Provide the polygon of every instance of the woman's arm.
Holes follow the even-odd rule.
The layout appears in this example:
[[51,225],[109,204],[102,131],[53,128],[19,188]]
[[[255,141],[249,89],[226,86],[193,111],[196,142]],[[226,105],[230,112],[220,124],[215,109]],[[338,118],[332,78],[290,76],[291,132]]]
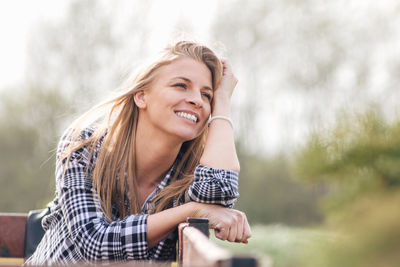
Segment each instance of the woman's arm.
[[[237,157],[233,134],[233,130],[229,121],[222,119],[215,119],[210,123],[208,135],[203,154],[200,160],[201,164],[214,168],[234,170],[238,172],[240,171],[240,165]],[[223,76],[219,86],[214,92],[213,103],[213,109],[212,116],[225,116],[230,117],[230,102],[233,91],[237,83],[237,79],[234,75],[228,62],[223,60]]]
[[159,242],[167,237],[169,233],[175,229],[179,223],[186,221],[187,217],[193,217],[208,218],[211,228],[215,229],[216,238],[217,237],[223,240],[228,240],[232,242],[240,242],[247,243],[247,239],[251,237],[251,231],[246,217],[244,213],[233,209],[229,209],[216,205],[211,205],[193,202],[189,202],[180,206],[162,211],[148,216],[147,221],[147,235],[148,245],[150,248],[154,246]]
[[85,259],[92,260],[147,259],[149,250],[163,240],[176,228],[179,223],[186,221],[186,217],[202,217],[210,219],[210,226],[216,230],[216,236],[221,239],[246,243],[251,234],[246,217],[243,213],[232,209],[227,209],[220,206],[192,202],[151,215],[143,214],[137,214],[128,216],[122,220],[109,222],[102,211],[100,203],[93,190],[91,180],[87,175],[86,168],[88,151],[83,148],[74,153],[67,164],[65,173],[63,177],[63,164],[59,162],[57,170],[57,192],[64,222],[70,234],[71,241],[79,248],[80,252]]

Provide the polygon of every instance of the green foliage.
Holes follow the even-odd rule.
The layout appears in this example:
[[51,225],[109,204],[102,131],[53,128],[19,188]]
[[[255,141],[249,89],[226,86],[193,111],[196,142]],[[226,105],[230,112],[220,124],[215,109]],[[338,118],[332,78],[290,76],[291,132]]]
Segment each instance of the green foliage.
[[[122,39],[111,35],[113,23],[96,1],[73,1],[69,7],[66,17],[56,23],[44,24],[32,34],[28,47],[28,70],[20,88],[1,88],[2,94],[0,101],[0,187],[1,202],[0,207],[0,212],[26,212],[31,209],[44,207],[54,196],[55,151],[60,134],[69,123],[75,112],[81,113],[93,102],[94,98],[104,98],[105,89],[110,90],[116,87],[115,64],[120,63],[121,58],[116,59],[115,52]],[[145,30],[138,30],[133,34],[142,43],[143,39],[139,33]],[[129,47],[130,52],[136,51],[133,47]],[[138,14],[143,9],[137,9]]]
[[301,264],[305,252],[304,247],[308,247],[312,244],[319,246],[327,243],[331,240],[337,238],[335,234],[331,233],[327,230],[290,227],[282,225],[256,225],[252,227],[252,236],[249,240],[248,244],[231,243],[227,241],[222,241],[215,238],[213,234],[211,234],[212,241],[219,245],[227,249],[236,255],[253,255],[260,259],[262,266],[270,266],[271,261],[274,267],[305,266]]
[[343,266],[356,267],[361,266],[365,267],[382,266],[397,266],[400,261],[400,257],[398,252],[400,249],[400,215],[398,211],[398,204],[400,200],[400,190],[390,192],[370,193],[359,198],[349,205],[343,206],[341,212],[336,212],[330,215],[330,219],[327,228],[337,233],[337,237],[331,240],[327,239],[320,242],[311,243],[304,247],[298,258],[299,266],[323,266],[330,267]]
[[379,189],[387,189],[400,186],[400,122],[388,123],[376,112],[370,111],[363,115],[347,116],[343,114],[334,129],[322,131],[314,134],[306,146],[296,157],[295,174],[307,180],[324,181],[332,187],[331,201],[328,201],[330,206],[340,208],[343,202],[347,202],[362,194]]
[[47,202],[51,200],[54,193],[54,157],[61,120],[56,116],[65,110],[66,104],[61,96],[54,91],[45,91],[34,87],[24,90],[24,94],[16,94],[14,90],[3,94],[0,102],[0,139],[0,192],[2,199],[0,206],[0,212],[26,212],[31,209],[44,207]]
[[318,223],[322,220],[318,205],[318,201],[324,193],[323,189],[319,184],[311,185],[307,185],[295,180],[289,172],[290,168],[289,161],[284,155],[268,158],[263,157],[260,155],[251,155],[247,154],[241,149],[239,143],[238,148],[241,165],[240,182],[239,192],[240,196],[239,200],[235,208],[245,211],[251,224],[283,223],[290,225],[306,225]]
[[312,245],[308,247],[308,259],[303,259],[305,265],[310,266],[397,266],[400,259],[397,252],[400,251],[400,215],[398,211],[398,205],[400,198],[400,121],[388,122],[377,112],[370,111],[364,114],[347,116],[342,114],[338,123],[333,129],[315,133],[309,142],[297,155],[295,169],[295,173],[304,179],[316,181],[324,181],[331,189],[325,203],[327,219],[326,228],[336,232],[344,238],[321,245]]

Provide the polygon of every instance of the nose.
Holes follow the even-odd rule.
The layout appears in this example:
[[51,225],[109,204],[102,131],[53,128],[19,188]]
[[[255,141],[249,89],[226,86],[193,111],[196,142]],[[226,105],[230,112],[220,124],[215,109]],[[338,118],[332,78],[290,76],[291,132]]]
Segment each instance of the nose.
[[201,93],[199,92],[192,92],[187,96],[186,101],[192,105],[193,105],[198,108],[201,108],[203,105],[203,101],[201,97]]

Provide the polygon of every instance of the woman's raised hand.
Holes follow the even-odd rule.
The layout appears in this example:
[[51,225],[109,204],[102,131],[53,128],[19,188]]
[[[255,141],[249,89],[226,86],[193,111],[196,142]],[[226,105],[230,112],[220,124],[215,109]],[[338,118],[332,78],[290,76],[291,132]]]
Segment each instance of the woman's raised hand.
[[247,219],[246,215],[242,212],[237,210],[231,209],[216,205],[204,204],[200,203],[196,203],[195,210],[195,217],[208,218],[209,220],[210,226],[215,232],[216,237],[222,240],[227,240],[231,242],[235,242],[248,243],[248,240],[251,236],[251,230],[249,225]]
[[238,80],[233,73],[232,70],[230,63],[227,60],[223,59],[221,60],[223,67],[223,74],[219,85],[214,92],[214,104],[223,101],[223,102],[230,101],[233,91],[237,84]]

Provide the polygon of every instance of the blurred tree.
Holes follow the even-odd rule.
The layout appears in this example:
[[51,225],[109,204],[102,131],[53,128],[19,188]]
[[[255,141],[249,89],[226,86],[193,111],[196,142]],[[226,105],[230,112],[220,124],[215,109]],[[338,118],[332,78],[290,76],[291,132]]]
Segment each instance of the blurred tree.
[[400,6],[397,1],[387,0],[378,2],[373,0],[357,1],[330,1],[308,0],[292,1],[256,0],[252,1],[236,0],[234,1],[220,1],[212,28],[212,36],[229,47],[228,56],[239,76],[239,80],[233,112],[239,126],[237,131],[245,145],[251,150],[270,154],[290,151],[305,140],[310,130],[321,125],[326,126],[334,122],[336,112],[342,109],[355,110],[364,110],[372,104],[382,107],[386,115],[391,116],[398,107],[396,100],[400,97],[398,68],[400,59],[397,55],[400,32],[396,26],[400,19],[396,14]]
[[307,180],[318,181],[324,181],[331,189],[329,194],[324,203],[326,213],[328,218],[326,227],[338,233],[341,237],[333,242],[329,242],[318,248],[312,247],[309,252],[314,250],[313,256],[306,260],[308,266],[398,266],[400,258],[398,251],[400,251],[400,214],[397,209],[400,199],[400,120],[390,122],[384,119],[380,112],[370,111],[365,114],[357,115],[342,115],[333,129],[316,132],[305,147],[298,154],[295,166],[296,174]]
[[323,218],[318,205],[319,201],[325,193],[324,187],[317,183],[313,185],[307,185],[294,179],[289,171],[289,160],[286,156],[282,155],[271,157],[264,157],[258,154],[250,154],[239,148],[239,158],[241,163],[240,184],[239,190],[240,196],[236,208],[245,211],[251,224],[260,224],[281,223],[289,225],[307,225],[320,223]]
[[24,88],[20,93],[16,89],[11,93],[3,94],[0,101],[1,110],[0,115],[0,187],[1,202],[0,207],[1,211],[25,212],[30,209],[44,207],[54,194],[54,154],[57,143],[56,138],[60,125],[59,116],[68,109],[68,105],[57,90],[43,90],[37,87]]
[[[117,5],[111,4],[106,1],[85,0],[87,1],[72,1],[64,19],[57,23],[51,24],[43,22],[32,36],[29,47],[29,71],[27,75],[27,82],[37,84],[45,88],[56,88],[68,98],[73,108],[80,112],[92,106],[93,102],[103,100],[110,90],[115,89],[129,73],[131,67],[137,65],[146,53],[148,29],[145,18],[146,10],[150,4],[136,1],[131,3],[121,2]],[[125,16],[118,15],[122,12]]]
[[332,191],[326,204],[329,209],[341,208],[361,195],[376,191],[397,189],[400,184],[400,122],[388,123],[379,112],[371,111],[365,114],[348,116],[342,113],[334,129],[316,132],[297,157],[296,172],[305,179],[312,180],[322,180],[331,184]]
[[[133,14],[121,22],[115,12],[122,12],[104,1],[72,1],[65,18],[56,23],[44,23],[33,32],[29,48],[27,73],[19,88],[5,88],[0,99],[0,192],[1,198],[0,211],[26,212],[31,209],[43,207],[54,196],[54,171],[55,151],[60,134],[76,114],[81,113],[98,100],[104,98],[104,94],[118,86],[122,79],[122,72],[125,76],[132,65],[132,56],[139,61],[145,53],[147,28],[141,24],[148,4],[139,2],[117,6],[125,12]],[[106,4],[109,8],[103,8]]]

